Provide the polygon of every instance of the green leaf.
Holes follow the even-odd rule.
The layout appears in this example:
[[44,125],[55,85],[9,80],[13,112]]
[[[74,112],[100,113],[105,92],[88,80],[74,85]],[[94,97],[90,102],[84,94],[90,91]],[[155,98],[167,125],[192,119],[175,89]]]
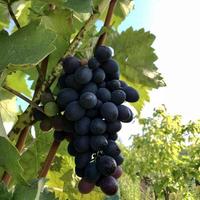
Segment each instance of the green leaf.
[[28,184],[30,185],[26,185],[18,184],[16,185],[15,190],[13,194],[13,200],[27,200],[25,199],[32,200],[56,200],[56,199],[53,193],[50,192],[45,190],[43,192],[44,184],[44,179],[39,179],[41,180],[33,180]]
[[92,12],[92,1],[90,0],[69,0],[65,3],[67,7],[77,12],[82,13],[88,13]]
[[3,183],[0,183],[0,200],[12,200],[12,194],[8,192],[7,188],[6,187]]
[[13,146],[11,142],[4,137],[1,137],[0,135],[0,167],[1,167],[14,177],[16,179],[20,182],[24,183],[24,180],[21,174],[22,174],[23,170],[19,162],[20,156],[18,150]]
[[[126,81],[130,83],[130,85],[139,89],[139,93],[142,95],[139,103],[135,108],[139,111],[141,111],[145,101],[149,101],[148,93],[150,90],[165,86],[165,84],[161,75],[158,71],[154,63],[157,59],[156,55],[153,48],[151,46],[155,40],[155,36],[149,32],[145,32],[144,29],[138,30],[140,31],[135,31],[131,28],[130,28],[120,34],[116,33],[112,35],[110,35],[110,39],[107,40],[109,45],[114,49],[115,53],[114,57],[120,65],[121,72],[122,78]],[[137,104],[133,104],[134,106]]]
[[24,69],[37,65],[44,58],[55,50],[53,43],[56,39],[56,35],[53,31],[45,29],[44,26],[39,26],[38,23],[32,23],[27,26],[24,27],[18,31],[17,31],[10,36],[6,35],[5,32],[0,32],[0,71],[1,71],[6,67],[10,69],[12,71],[18,69]]
[[30,90],[26,80],[26,74],[24,72],[20,71],[17,71],[13,73],[12,74],[7,76],[6,81],[6,85],[19,92],[19,93],[23,93],[25,95],[29,97],[31,97],[31,90]]
[[6,4],[2,4],[0,1],[0,30],[5,29],[3,28],[8,28],[9,26],[10,21],[9,20],[9,15]]
[[1,115],[1,112],[0,115],[0,136],[3,137],[7,137],[6,131],[4,127],[3,122]]

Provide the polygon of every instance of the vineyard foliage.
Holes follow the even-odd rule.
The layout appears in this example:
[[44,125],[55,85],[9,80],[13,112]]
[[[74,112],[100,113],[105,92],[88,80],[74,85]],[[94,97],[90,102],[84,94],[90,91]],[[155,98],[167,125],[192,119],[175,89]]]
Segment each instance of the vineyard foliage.
[[[60,61],[63,56],[73,54],[81,59],[90,58],[100,35],[106,31],[108,40],[104,43],[114,49],[114,57],[120,64],[121,78],[140,92],[140,101],[133,105],[139,115],[145,103],[150,101],[149,94],[151,90],[165,86],[165,82],[154,63],[157,57],[152,47],[155,37],[152,33],[142,30],[135,30],[131,27],[119,33],[119,26],[130,12],[135,9],[133,0],[118,0],[111,21],[112,27],[100,27],[99,22],[104,22],[110,1],[102,0],[0,0],[0,153],[0,176],[5,170],[13,177],[8,189],[2,182],[0,186],[0,200],[19,200],[24,199],[35,200],[43,200],[68,199],[72,200],[107,199],[119,199],[130,200],[140,198],[140,187],[141,181],[148,179],[149,183],[144,187],[153,191],[158,198],[167,193],[176,193],[181,191],[189,191],[194,182],[199,180],[199,161],[198,157],[199,151],[199,144],[197,134],[200,130],[199,123],[189,123],[183,126],[180,116],[171,116],[166,114],[166,110],[156,110],[152,118],[140,119],[143,133],[133,137],[133,145],[129,148],[123,147],[126,160],[123,166],[125,172],[120,181],[120,192],[113,197],[105,197],[99,189],[87,195],[81,195],[77,189],[78,178],[74,171],[74,159],[67,154],[66,147],[67,143],[65,140],[60,146],[46,179],[36,179],[53,140],[52,131],[45,135],[41,130],[38,123],[33,124],[32,115],[32,105],[25,109],[24,103],[20,103],[19,98],[5,89],[5,85],[32,100],[37,105],[43,90],[50,81],[55,80],[50,89],[55,92],[56,81],[60,73]],[[19,153],[15,145],[18,135],[26,126],[32,124],[23,152]],[[41,67],[48,57],[46,73],[41,73]],[[8,123],[14,124],[10,131],[6,131],[4,125]],[[190,193],[186,192],[184,196]]]

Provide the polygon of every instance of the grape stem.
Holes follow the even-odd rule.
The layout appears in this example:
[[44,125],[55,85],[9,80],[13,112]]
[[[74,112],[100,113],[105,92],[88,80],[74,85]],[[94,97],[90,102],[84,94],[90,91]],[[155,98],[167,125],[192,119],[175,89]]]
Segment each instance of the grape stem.
[[6,85],[4,85],[3,88],[13,94],[17,96],[31,105],[31,106],[44,113],[43,109],[38,106],[37,104],[26,97],[15,90]]
[[[23,148],[24,148],[25,142],[29,132],[29,127],[25,127],[20,134],[17,142],[16,145],[15,145],[19,152],[22,152]],[[11,176],[5,171],[2,177],[2,180],[5,184],[6,185],[8,186],[11,180]]]
[[47,174],[50,168],[51,164],[53,161],[55,157],[55,156],[60,144],[60,142],[59,142],[55,140],[54,140],[51,146],[45,161],[41,170],[39,173],[38,178],[42,178],[46,177]]
[[[112,18],[114,11],[115,5],[116,7],[117,0],[111,0],[109,6],[108,10],[104,24],[104,27],[109,28],[111,23]],[[99,46],[103,44],[104,44],[104,43],[106,39],[107,34],[105,31],[99,38],[97,42],[97,45],[95,46]]]
[[21,27],[17,19],[16,18],[16,17],[12,9],[10,0],[7,0],[7,6],[9,13],[17,28],[20,29]]

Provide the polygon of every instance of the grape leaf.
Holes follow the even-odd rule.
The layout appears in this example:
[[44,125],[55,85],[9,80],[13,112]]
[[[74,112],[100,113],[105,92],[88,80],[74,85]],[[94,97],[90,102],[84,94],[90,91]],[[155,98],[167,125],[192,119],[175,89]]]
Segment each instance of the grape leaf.
[[114,59],[116,59],[120,65],[121,73],[123,79],[128,82],[132,86],[139,89],[139,91],[141,98],[137,104],[134,103],[133,106],[140,112],[143,106],[145,101],[149,101],[148,93],[150,90],[165,86],[165,83],[161,75],[158,71],[154,63],[157,59],[156,55],[153,48],[151,46],[154,40],[155,40],[155,36],[149,32],[145,32],[144,29],[139,30],[135,31],[131,28],[130,28],[120,34],[116,33],[111,35],[109,40],[107,40],[109,45],[113,48],[115,52]]
[[0,153],[1,151],[0,158],[0,167],[4,168],[4,170],[5,170],[21,183],[24,183],[24,180],[21,174],[22,174],[23,170],[22,167],[19,162],[20,156],[18,150],[13,146],[11,142],[4,137],[1,137],[0,135]]
[[0,2],[0,30],[2,30],[4,28],[8,28],[9,26],[10,21],[9,20],[9,16],[6,4],[1,4]]
[[90,0],[69,0],[65,3],[67,7],[77,12],[82,13],[88,13],[92,12],[92,1]]
[[26,80],[26,74],[23,72],[18,70],[18,71],[15,72],[10,75],[7,76],[6,81],[6,85],[19,92],[20,93],[22,93],[29,97],[31,97],[31,90],[30,90]]
[[4,32],[0,32],[0,42],[1,46],[0,51],[0,71],[1,71],[6,67],[10,69],[12,71],[18,69],[25,69],[36,65],[44,58],[55,50],[53,43],[56,39],[56,35],[53,31],[45,29],[44,26],[39,26],[38,23],[32,23],[28,25],[17,31],[10,36],[9,36]]
[[12,200],[12,194],[8,192],[8,191],[6,187],[3,183],[0,183],[0,199],[3,200]]
[[3,137],[7,137],[5,127],[4,129],[3,121],[1,116],[1,112],[0,115],[0,136]]

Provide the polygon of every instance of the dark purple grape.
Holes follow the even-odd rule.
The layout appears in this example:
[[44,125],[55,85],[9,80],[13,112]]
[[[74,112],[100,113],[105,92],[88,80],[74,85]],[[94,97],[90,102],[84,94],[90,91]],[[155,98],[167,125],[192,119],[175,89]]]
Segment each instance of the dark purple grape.
[[118,119],[123,122],[131,122],[133,119],[133,114],[131,110],[127,106],[123,105],[119,105],[118,108],[119,116],[118,114]]
[[85,168],[79,168],[75,167],[75,171],[76,175],[80,177],[84,177],[84,174]]
[[100,88],[97,92],[96,94],[97,98],[103,102],[107,102],[111,100],[111,94],[109,90],[105,88]]
[[100,136],[92,136],[90,139],[90,145],[93,151],[96,152],[103,149],[104,148],[108,145],[108,142],[106,138],[102,135]]
[[126,99],[126,93],[122,90],[116,90],[112,92],[111,95],[111,101],[117,105],[119,105],[123,103]]
[[87,117],[85,117],[81,118],[78,122],[77,120],[74,125],[75,130],[78,135],[87,135],[89,133],[91,120]]
[[81,107],[77,101],[76,101],[69,103],[65,109],[65,116],[68,120],[73,121],[77,121],[81,119],[85,114],[85,110]]
[[118,137],[117,133],[112,133],[114,134],[110,134],[107,139],[115,141],[119,138]]
[[58,86],[61,90],[62,89],[66,87],[65,80],[66,76],[67,75],[63,74],[59,77],[58,82]]
[[89,193],[94,189],[95,185],[94,183],[91,183],[85,180],[86,179],[81,179],[78,185],[79,192],[83,194],[88,194]]
[[118,166],[115,171],[112,175],[115,179],[116,179],[120,178],[123,172],[122,168],[119,166]]
[[52,126],[52,122],[50,118],[47,118],[43,119],[40,123],[40,128],[41,130],[46,132],[47,131],[51,130]]
[[78,136],[74,139],[73,143],[75,150],[80,153],[84,153],[88,151],[89,149],[90,143],[89,145],[90,141],[88,136]]
[[66,88],[71,88],[77,91],[79,91],[82,87],[82,85],[75,81],[74,76],[74,74],[69,74],[71,75],[66,76],[65,80],[65,84]]
[[92,78],[92,73],[91,69],[87,68],[89,67],[83,66],[81,67],[79,67],[76,71],[74,75],[74,78],[77,83],[81,84],[85,84],[89,82]]
[[106,46],[101,45],[103,46],[98,46],[95,51],[94,54],[95,58],[101,63],[102,63],[110,59],[112,55],[112,52],[110,48]]
[[54,98],[52,94],[48,92],[43,92],[41,96],[41,103],[44,105],[49,102],[54,101]]
[[127,85],[124,81],[120,80],[121,86],[122,88],[127,87]]
[[65,126],[65,120],[63,116],[54,116],[51,121],[52,121],[52,125],[55,130],[59,131],[63,131]]
[[113,157],[118,156],[121,152],[120,148],[118,146],[115,142],[116,141],[110,140],[109,139],[108,144],[105,148],[104,146],[104,152],[105,154]]
[[124,158],[121,154],[113,157],[115,160],[118,166],[122,164],[124,160]]
[[60,142],[64,140],[66,136],[65,132],[63,131],[54,131],[54,140]]
[[98,68],[97,69],[93,71],[93,78],[92,79],[95,83],[99,84],[103,82],[106,76],[104,71],[102,69]]
[[[43,120],[47,117],[44,113],[39,110],[35,108],[33,110],[33,114],[34,120],[39,121]],[[42,109],[43,109],[43,107],[39,107]]]
[[96,94],[96,93],[98,89],[97,85],[93,82],[89,82],[88,84],[84,85],[83,89],[81,90],[81,94],[85,93],[86,92],[90,92]]
[[77,69],[81,66],[80,61],[80,60],[75,57],[71,56],[66,57],[62,62],[63,66],[63,68],[66,74],[71,74],[75,72],[76,70]]
[[90,130],[93,134],[94,135],[99,135],[103,134],[106,130],[106,124],[103,120],[99,118],[95,118],[94,121],[93,119],[90,125]]
[[58,94],[57,99],[56,101],[59,107],[63,109],[65,109],[65,108],[69,103],[78,99],[79,97],[78,93],[73,89],[69,88],[67,88],[60,90],[60,92]]
[[108,102],[104,103],[101,107],[101,115],[104,116],[102,117],[106,119],[106,121],[111,122],[113,122],[117,120],[118,116],[118,108],[111,102]]
[[95,94],[90,92],[87,92],[83,93],[80,97],[80,98],[79,102],[82,107],[86,109],[91,109],[95,107],[97,103],[97,98]]
[[74,142],[69,142],[67,149],[69,154],[72,156],[77,156],[78,154],[78,153],[75,149],[73,143]]
[[119,67],[118,63],[114,60],[111,59],[107,61],[101,65],[101,67],[104,71],[106,74],[110,75],[114,74],[119,71]]
[[131,102],[137,102],[139,99],[139,93],[134,88],[130,87],[124,87],[123,89],[126,94],[126,101]]
[[94,57],[93,57],[89,59],[88,62],[88,67],[93,70],[99,67],[100,65],[100,64],[96,58]]
[[107,123],[107,131],[108,133],[112,133],[112,134],[117,132],[121,130],[122,126],[121,122],[118,120],[113,122]]
[[75,160],[75,164],[77,168],[85,168],[88,164],[90,161],[91,157],[91,153],[87,152],[85,153],[76,155]]
[[121,84],[119,80],[114,80],[110,81],[106,83],[106,87],[111,91],[117,90],[120,89],[121,85]]
[[107,176],[111,176],[109,175],[113,174],[117,167],[116,161],[110,156],[104,155],[105,156],[101,156],[98,160],[97,158],[97,168],[102,175]]
[[84,179],[88,181],[88,182],[92,182],[94,183],[98,180],[100,176],[100,172],[98,171],[96,166],[96,162],[92,162],[88,164],[85,169],[84,175]]
[[100,187],[103,192],[107,195],[111,196],[116,194],[118,190],[118,183],[114,177],[110,176],[103,178],[100,182]]

